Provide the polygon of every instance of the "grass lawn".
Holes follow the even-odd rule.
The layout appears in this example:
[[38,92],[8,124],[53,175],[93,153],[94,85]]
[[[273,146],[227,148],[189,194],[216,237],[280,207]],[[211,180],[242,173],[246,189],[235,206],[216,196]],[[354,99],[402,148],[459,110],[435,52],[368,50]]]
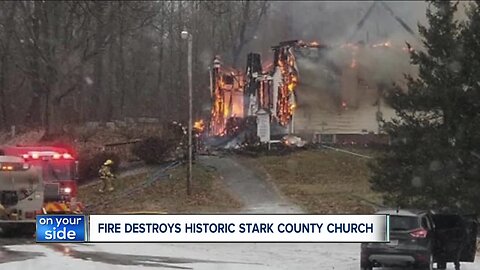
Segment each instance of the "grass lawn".
[[113,193],[101,194],[97,192],[99,185],[80,187],[79,192],[79,198],[84,204],[88,205],[87,211],[90,213],[113,213],[136,212],[157,212],[180,213],[200,213],[233,212],[241,208],[241,203],[228,192],[223,183],[215,174],[206,168],[199,165],[194,165],[193,170],[192,196],[187,196],[186,191],[186,167],[182,166],[176,168],[169,171],[171,176],[170,179],[164,178],[155,182],[148,188],[139,190],[130,195],[123,195],[125,190],[129,190],[139,186],[147,179],[149,178],[152,172],[137,175],[120,179],[115,182],[116,189]]
[[[264,156],[256,158],[241,158],[246,162],[250,163],[262,172],[267,174],[284,195],[292,201],[311,213],[333,214],[338,213],[373,213],[374,207],[367,202],[380,203],[380,196],[369,189],[369,170],[367,166],[368,159],[363,158],[332,150],[323,149],[321,150],[310,150],[300,151],[284,156]],[[367,151],[362,151],[361,154],[367,154]]]

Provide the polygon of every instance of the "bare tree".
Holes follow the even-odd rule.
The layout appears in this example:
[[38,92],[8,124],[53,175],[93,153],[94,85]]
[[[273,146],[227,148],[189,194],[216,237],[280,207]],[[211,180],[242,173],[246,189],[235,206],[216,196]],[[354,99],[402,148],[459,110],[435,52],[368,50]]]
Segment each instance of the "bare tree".
[[75,1],[17,1],[19,2],[0,2],[0,125],[5,127],[11,124],[24,123],[30,126],[43,126],[49,135],[62,134],[64,125],[79,121],[108,121],[118,118],[141,116],[155,116],[165,120],[186,120],[186,43],[180,39],[180,33],[185,26],[194,34],[194,47],[193,51],[195,110],[199,111],[200,105],[209,101],[207,68],[209,58],[216,54],[221,54],[237,65],[268,9],[267,1],[160,1],[110,2]]
[[[214,25],[221,25],[220,34],[220,40],[224,50],[228,48],[233,66],[238,66],[239,58],[245,45],[251,41],[254,37],[263,17],[265,16],[269,5],[267,1],[254,1],[244,0],[242,1],[231,1],[205,2],[206,7],[210,12],[214,20]],[[217,27],[213,26],[213,32],[215,33]]]
[[2,37],[0,40],[0,105],[0,112],[1,116],[0,120],[3,127],[8,127],[9,123],[8,110],[7,106],[8,102],[6,94],[10,86],[9,82],[10,72],[11,62],[10,64],[11,59],[10,55],[11,51],[11,42],[12,36],[14,29],[14,18],[16,10],[16,3],[2,2],[2,10],[7,14],[3,14],[5,19],[1,22]]

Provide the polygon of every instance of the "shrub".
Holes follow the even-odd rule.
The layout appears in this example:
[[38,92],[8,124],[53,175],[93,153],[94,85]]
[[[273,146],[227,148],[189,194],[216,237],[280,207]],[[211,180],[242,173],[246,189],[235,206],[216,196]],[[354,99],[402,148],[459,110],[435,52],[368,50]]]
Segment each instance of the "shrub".
[[159,137],[150,137],[134,145],[132,149],[133,154],[142,159],[145,163],[150,164],[159,164],[164,162],[172,156],[173,151],[176,147],[176,145],[170,141],[164,140]]
[[91,140],[99,131],[100,130],[96,127],[90,126],[83,126],[79,127],[75,127],[72,132],[74,137],[79,139],[80,141],[85,143]]
[[116,128],[117,133],[127,140],[131,140],[135,138],[141,133],[139,128],[137,126],[133,125],[127,125],[125,126],[121,126]]
[[180,123],[175,122],[172,122],[164,124],[163,128],[162,137],[164,140],[174,144],[178,144],[186,140],[187,136],[187,128]]
[[87,180],[98,177],[98,172],[102,165],[107,159],[111,159],[114,162],[112,166],[112,172],[116,172],[118,170],[119,164],[121,161],[120,157],[116,153],[102,152],[97,153],[87,152],[82,152],[79,156],[79,171],[80,183],[84,182]]

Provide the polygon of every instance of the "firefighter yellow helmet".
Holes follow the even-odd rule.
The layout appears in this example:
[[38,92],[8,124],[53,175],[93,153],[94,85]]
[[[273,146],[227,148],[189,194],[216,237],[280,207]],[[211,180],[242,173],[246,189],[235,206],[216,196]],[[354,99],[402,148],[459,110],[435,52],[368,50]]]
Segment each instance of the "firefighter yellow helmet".
[[112,165],[113,163],[113,161],[109,159],[105,161],[104,164],[106,166]]

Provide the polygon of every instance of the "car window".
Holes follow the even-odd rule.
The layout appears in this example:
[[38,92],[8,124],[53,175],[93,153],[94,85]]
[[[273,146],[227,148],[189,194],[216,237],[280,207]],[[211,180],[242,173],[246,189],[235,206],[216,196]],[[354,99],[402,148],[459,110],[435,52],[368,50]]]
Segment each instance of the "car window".
[[427,217],[422,217],[421,222],[422,227],[427,229],[431,229],[430,223]]
[[390,229],[393,231],[403,231],[415,229],[420,227],[419,220],[419,218],[412,216],[390,216]]

